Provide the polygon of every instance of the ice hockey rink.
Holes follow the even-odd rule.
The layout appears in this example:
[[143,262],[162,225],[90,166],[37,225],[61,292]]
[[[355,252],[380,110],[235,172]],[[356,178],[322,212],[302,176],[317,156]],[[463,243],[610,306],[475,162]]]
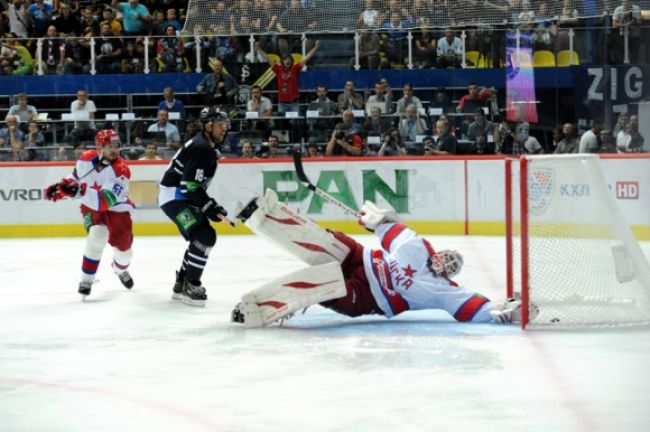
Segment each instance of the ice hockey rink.
[[[458,324],[443,312],[408,312],[390,320],[377,316],[350,319],[317,306],[277,327],[249,330],[229,321],[230,311],[241,295],[273,277],[287,273],[302,264],[259,237],[222,235],[203,275],[209,298],[205,308],[193,308],[170,299],[174,275],[185,246],[180,237],[136,237],[131,271],[136,285],[132,291],[124,290],[107,266],[110,256],[107,248],[92,295],[83,303],[75,292],[84,239],[0,239],[0,432],[148,431],[280,431],[530,431],[626,431],[650,431],[650,327],[557,331],[523,331],[516,326]],[[460,237],[428,236],[438,248],[457,248],[463,252],[466,264],[457,281],[496,300],[505,294],[504,239],[495,237]],[[373,236],[357,236],[358,241],[370,246],[379,244]],[[650,253],[650,242],[641,244],[647,257]]]

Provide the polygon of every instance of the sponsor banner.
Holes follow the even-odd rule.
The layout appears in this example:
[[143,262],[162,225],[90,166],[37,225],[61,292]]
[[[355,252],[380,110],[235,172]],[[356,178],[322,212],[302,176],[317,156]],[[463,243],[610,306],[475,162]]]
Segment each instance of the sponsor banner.
[[[444,227],[465,223],[476,224],[489,223],[500,226],[504,219],[504,160],[404,160],[350,159],[343,161],[305,161],[305,171],[314,184],[356,210],[367,200],[375,202],[380,206],[392,205],[405,221],[429,223]],[[355,223],[353,216],[344,215],[339,208],[323,200],[298,182],[291,161],[287,161],[243,163],[229,160],[221,163],[208,192],[233,213],[238,202],[246,203],[269,188],[275,189],[281,201],[298,213],[319,221]],[[44,200],[43,189],[70,173],[72,166],[26,165],[0,166],[0,226],[58,225],[82,223],[78,200],[68,200],[52,203]],[[609,188],[630,224],[650,226],[650,158],[638,159],[606,159],[602,161]],[[168,165],[163,162],[159,164],[130,164],[132,175],[130,197],[139,205],[133,219],[136,225],[149,224],[174,228],[156,204],[158,182]],[[571,200],[583,199],[596,192],[583,179],[557,184],[561,197]],[[533,205],[543,209],[543,190],[548,187],[541,172],[537,177],[539,196]]]

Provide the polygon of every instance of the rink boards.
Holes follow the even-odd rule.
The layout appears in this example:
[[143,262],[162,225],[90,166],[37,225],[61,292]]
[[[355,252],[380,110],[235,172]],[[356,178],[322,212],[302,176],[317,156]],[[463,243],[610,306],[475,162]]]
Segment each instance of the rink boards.
[[[305,160],[305,170],[313,183],[353,208],[359,208],[365,200],[375,201],[380,205],[390,204],[410,226],[422,234],[481,235],[502,235],[504,231],[505,185],[505,163],[502,157],[466,158],[459,157],[431,158],[418,157],[393,159],[363,158]],[[55,162],[51,163],[30,163],[0,164],[0,237],[76,236],[84,234],[77,201],[71,200],[54,203],[43,200],[43,188],[71,172],[73,163]],[[297,181],[291,160],[286,159],[244,161],[222,160],[208,192],[232,213],[238,201],[245,202],[270,187],[276,190],[281,201],[295,210],[330,228],[352,233],[364,232],[353,218],[309,191]],[[650,240],[650,156],[611,156],[602,160],[609,188],[638,238]],[[135,235],[172,235],[178,232],[156,205],[157,184],[167,166],[167,162],[130,162],[132,177],[130,196],[139,206],[133,217]],[[569,199],[583,200],[592,192],[586,184],[557,185],[559,192]],[[251,233],[243,226],[234,228],[221,224],[216,226],[220,235]]]

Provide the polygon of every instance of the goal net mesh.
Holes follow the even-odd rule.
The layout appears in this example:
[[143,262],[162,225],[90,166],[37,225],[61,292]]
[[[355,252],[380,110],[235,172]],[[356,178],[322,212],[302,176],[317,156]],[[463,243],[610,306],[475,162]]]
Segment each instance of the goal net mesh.
[[[240,34],[283,32],[298,33],[344,32],[364,29],[417,28],[429,28],[489,26],[507,26],[514,27],[524,23],[570,21],[582,18],[599,18],[606,14],[611,16],[615,7],[621,3],[598,0],[594,2],[562,1],[543,2],[512,0],[377,0],[371,1],[349,0],[294,0],[287,2],[283,0],[234,0],[228,1],[216,0],[189,0],[184,30],[185,34],[229,34],[233,29]],[[641,10],[650,9],[650,0],[639,0],[634,2]],[[589,26],[597,26],[597,22],[590,22]]]
[[[599,159],[595,156],[563,156],[532,157],[527,159],[528,219],[528,283],[529,301],[538,307],[540,313],[528,323],[532,326],[614,325],[650,322],[650,269],[641,249],[624,219],[603,176]],[[521,292],[524,288],[522,282],[521,266],[526,257],[522,250],[522,220],[519,181],[522,171],[512,164],[513,265],[514,289]]]

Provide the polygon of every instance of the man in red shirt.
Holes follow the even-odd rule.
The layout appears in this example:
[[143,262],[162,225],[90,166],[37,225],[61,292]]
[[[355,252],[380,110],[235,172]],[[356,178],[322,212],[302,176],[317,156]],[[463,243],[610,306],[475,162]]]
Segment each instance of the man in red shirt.
[[475,108],[482,106],[485,100],[490,98],[496,91],[495,87],[479,89],[476,83],[473,82],[468,85],[468,94],[462,96],[456,109],[457,113],[470,113],[474,112]]
[[[269,64],[276,75],[278,94],[277,98],[278,106],[277,112],[282,115],[288,112],[300,112],[299,101],[300,96],[299,81],[299,75],[304,65],[312,58],[320,44],[317,40],[310,51],[303,57],[301,61],[295,62],[291,54],[286,54],[281,57],[280,63],[277,63],[266,54],[261,47],[259,42],[256,43],[256,47],[259,53]],[[292,122],[292,129],[299,131],[299,125]],[[295,135],[294,139],[299,138]],[[294,135],[298,134],[297,131]]]

